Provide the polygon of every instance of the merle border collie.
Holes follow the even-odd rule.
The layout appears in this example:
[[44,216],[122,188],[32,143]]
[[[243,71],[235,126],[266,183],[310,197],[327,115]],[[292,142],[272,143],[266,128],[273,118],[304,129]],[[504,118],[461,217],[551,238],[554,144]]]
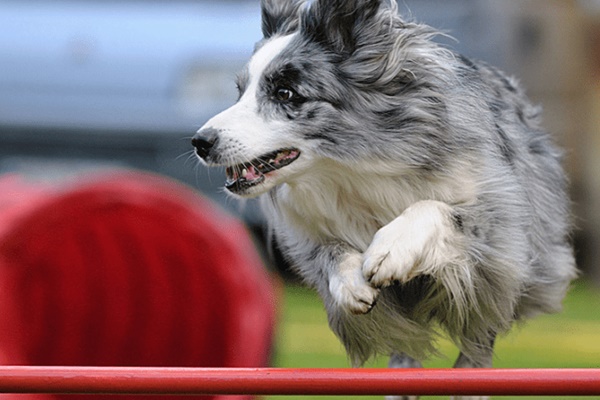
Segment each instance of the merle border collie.
[[441,330],[461,349],[455,367],[492,367],[494,337],[509,330],[513,323],[537,314],[557,311],[576,270],[570,238],[570,217],[566,178],[561,165],[561,153],[540,125],[540,109],[532,105],[517,82],[490,65],[466,58],[434,42],[437,30],[399,17],[396,3],[382,0],[262,0],[262,35],[246,68],[238,75],[239,101],[208,121],[192,139],[197,155],[208,166],[226,166],[226,190],[241,198],[259,197],[275,239],[304,280],[318,291],[325,305],[332,330],[343,343],[353,364],[360,365],[374,355],[390,355],[392,366],[418,367],[423,359],[435,353],[436,337]]

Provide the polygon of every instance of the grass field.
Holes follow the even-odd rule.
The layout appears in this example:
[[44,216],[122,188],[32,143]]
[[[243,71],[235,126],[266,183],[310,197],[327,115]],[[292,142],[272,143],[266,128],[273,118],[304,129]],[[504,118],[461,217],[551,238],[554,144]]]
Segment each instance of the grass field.
[[[563,368],[570,367],[589,368],[600,368],[600,291],[594,289],[587,283],[582,281],[575,284],[564,304],[564,310],[561,314],[541,316],[514,330],[508,335],[497,340],[494,366],[502,368]],[[281,307],[274,362],[275,367],[308,368],[339,368],[350,367],[341,345],[328,327],[325,312],[321,303],[312,291],[299,286],[287,285]],[[439,345],[444,357],[426,362],[424,366],[433,368],[451,367],[458,352],[449,341],[441,340]],[[305,398],[298,396],[268,396],[267,400],[291,400]],[[387,360],[383,358],[369,363],[366,367],[386,367]],[[379,396],[352,397],[344,396],[343,399],[383,399]],[[316,396],[309,399],[340,399],[343,397],[324,396],[320,397]],[[517,399],[520,397],[501,397],[501,399]],[[541,399],[538,397],[523,397],[523,399]],[[423,397],[423,399],[436,399],[441,397]]]

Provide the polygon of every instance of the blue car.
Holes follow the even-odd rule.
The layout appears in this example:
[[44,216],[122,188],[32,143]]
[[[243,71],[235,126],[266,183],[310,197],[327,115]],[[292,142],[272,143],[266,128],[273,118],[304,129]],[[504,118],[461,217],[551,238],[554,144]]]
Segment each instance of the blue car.
[[[251,1],[95,1],[91,0],[35,1],[0,1],[0,172],[20,172],[34,179],[62,179],[66,175],[108,167],[131,167],[158,172],[178,179],[202,190],[212,197],[218,197],[225,176],[218,171],[208,171],[198,166],[190,151],[189,139],[208,118],[233,103],[237,95],[233,78],[251,54],[255,42],[261,38],[259,3]],[[246,211],[248,221],[256,224],[257,213]]]

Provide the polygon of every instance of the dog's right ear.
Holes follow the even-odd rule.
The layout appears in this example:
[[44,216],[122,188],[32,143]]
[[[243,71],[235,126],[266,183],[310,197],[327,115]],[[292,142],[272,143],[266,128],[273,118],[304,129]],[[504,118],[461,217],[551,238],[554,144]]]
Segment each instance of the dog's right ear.
[[302,31],[314,40],[321,43],[337,53],[346,55],[353,54],[360,36],[369,31],[368,27],[380,25],[376,19],[377,15],[383,4],[383,0],[314,0],[303,16],[302,25]]
[[297,29],[299,17],[298,12],[304,1],[302,0],[261,0],[262,26],[262,32],[265,39],[267,39],[276,34],[287,34],[292,32]]

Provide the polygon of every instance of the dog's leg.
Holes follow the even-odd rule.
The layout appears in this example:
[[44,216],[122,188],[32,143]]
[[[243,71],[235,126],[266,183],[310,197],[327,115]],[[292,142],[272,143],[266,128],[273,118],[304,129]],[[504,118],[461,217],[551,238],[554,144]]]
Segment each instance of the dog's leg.
[[[468,356],[463,352],[460,353],[454,365],[454,368],[492,368],[493,360],[493,348],[496,335],[492,334],[489,344],[483,344],[479,345],[476,359]],[[452,396],[450,400],[489,400],[489,396]]]
[[409,207],[398,217],[378,231],[364,255],[363,272],[367,280],[375,287],[386,287],[396,282],[404,283],[421,274],[427,274],[439,279],[452,292],[453,297],[464,298],[463,285],[470,275],[470,271],[461,269],[469,268],[464,249],[464,238],[460,216],[456,215],[452,207],[442,202],[426,200],[418,202]]
[[346,244],[342,243],[332,243],[326,244],[304,241],[302,247],[293,242],[279,242],[288,254],[294,254],[299,274],[304,277],[307,283],[318,290],[330,314],[331,308],[352,314],[366,314],[372,309],[379,295],[379,290],[368,283],[362,273],[362,253]]
[[391,355],[388,365],[389,368],[422,368],[422,364],[418,361],[405,354],[399,354],[395,353]]
[[[475,362],[467,357],[461,352],[459,356],[454,365],[454,368],[492,368],[492,358],[490,355],[489,363],[485,363]],[[453,400],[488,400],[491,398],[488,396],[451,396],[450,399]]]
[[[410,357],[405,354],[392,354],[389,361],[388,366],[390,368],[423,368],[420,362]],[[386,396],[385,399],[388,400],[418,400],[419,396],[400,395],[402,396]]]
[[362,254],[356,251],[349,251],[331,260],[331,264],[327,266],[328,276],[328,289],[336,306],[354,314],[364,314],[369,312],[375,304],[379,294],[379,290],[371,286],[366,280],[362,272]]

